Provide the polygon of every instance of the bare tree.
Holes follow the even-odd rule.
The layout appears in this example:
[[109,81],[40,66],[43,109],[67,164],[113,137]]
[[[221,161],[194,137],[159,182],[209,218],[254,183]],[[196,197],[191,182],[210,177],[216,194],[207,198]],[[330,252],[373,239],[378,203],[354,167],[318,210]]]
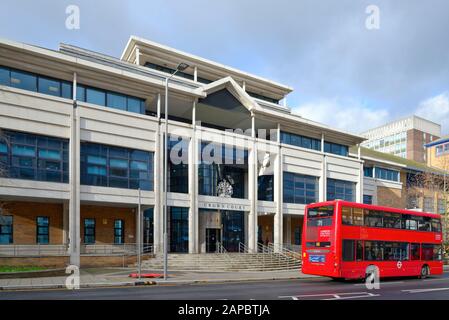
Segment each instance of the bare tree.
[[[424,206],[426,196],[432,198],[433,212],[442,214],[442,223],[444,252],[449,252],[449,230],[448,215],[449,193],[449,187],[447,179],[447,174],[449,167],[449,159],[443,160],[448,163],[445,169],[441,167],[432,171],[428,171],[416,172],[408,175],[406,190],[406,199],[407,203],[406,205],[408,209],[416,209],[420,207],[419,203],[421,199],[423,203],[422,208],[423,210],[427,209]],[[438,199],[435,207],[434,199]]]

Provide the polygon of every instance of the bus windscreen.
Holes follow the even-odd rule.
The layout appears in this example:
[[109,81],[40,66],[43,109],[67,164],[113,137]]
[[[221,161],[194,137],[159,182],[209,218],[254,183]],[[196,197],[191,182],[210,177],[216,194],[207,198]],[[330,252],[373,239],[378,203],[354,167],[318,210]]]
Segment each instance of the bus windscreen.
[[315,227],[328,226],[332,225],[332,219],[334,212],[334,207],[332,206],[325,206],[321,207],[309,208],[307,214],[307,226],[310,227]]

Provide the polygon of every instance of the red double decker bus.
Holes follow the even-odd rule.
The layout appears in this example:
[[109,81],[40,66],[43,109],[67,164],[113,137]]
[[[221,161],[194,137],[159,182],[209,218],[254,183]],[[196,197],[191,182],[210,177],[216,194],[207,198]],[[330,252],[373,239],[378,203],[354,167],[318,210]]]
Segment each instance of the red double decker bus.
[[441,219],[439,215],[379,206],[337,200],[306,205],[303,229],[302,254],[303,258],[302,273],[331,277],[337,279],[348,279],[365,278],[368,270],[374,266],[378,267],[380,277],[417,276],[424,278],[430,275],[442,274],[443,270],[442,253],[442,238]]

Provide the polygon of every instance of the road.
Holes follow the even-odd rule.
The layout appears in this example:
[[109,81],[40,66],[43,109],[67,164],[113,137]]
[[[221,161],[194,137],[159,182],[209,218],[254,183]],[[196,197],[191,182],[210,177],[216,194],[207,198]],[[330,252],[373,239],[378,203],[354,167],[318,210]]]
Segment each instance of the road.
[[287,300],[320,300],[324,299],[341,300],[365,299],[369,300],[386,299],[427,299],[431,300],[444,299],[449,299],[449,271],[440,276],[434,276],[424,280],[409,278],[391,279],[381,281],[379,290],[368,290],[362,282],[338,282],[325,278],[310,278],[306,279],[253,282],[177,285],[105,288],[85,289],[70,291],[65,289],[22,291],[0,291],[0,300],[43,299],[80,299],[84,300],[103,299],[148,299],[152,300],[193,299],[203,300],[238,299],[272,300],[276,299]]

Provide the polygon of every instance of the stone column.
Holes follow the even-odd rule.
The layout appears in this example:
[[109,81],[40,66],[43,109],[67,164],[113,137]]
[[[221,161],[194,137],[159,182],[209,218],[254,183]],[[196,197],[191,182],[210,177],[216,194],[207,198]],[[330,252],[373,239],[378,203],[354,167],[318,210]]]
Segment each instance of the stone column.
[[358,160],[360,161],[359,168],[359,173],[358,180],[356,186],[356,202],[361,203],[363,203],[363,188],[364,190],[363,181],[363,176],[364,178],[363,169],[363,163],[361,159],[361,148],[359,143],[358,148]]
[[326,201],[327,197],[327,161],[326,156],[324,153],[324,134],[322,134],[321,141],[321,151],[323,155],[322,162],[321,175],[319,179],[319,201],[321,202]]
[[189,188],[190,205],[188,221],[189,225],[189,253],[198,253],[198,221],[197,198],[197,186],[198,182],[197,161],[197,150],[196,127],[196,101],[193,102],[192,119],[192,137],[190,141],[188,158]]
[[74,72],[73,89],[73,108],[71,114],[71,126],[69,148],[70,155],[69,172],[70,191],[69,210],[69,245],[70,263],[79,267],[80,265],[80,184],[80,120],[76,100],[77,75]]
[[163,235],[162,228],[163,223],[162,194],[162,176],[161,172],[163,167],[162,162],[163,150],[161,140],[162,142],[161,125],[160,117],[161,115],[161,95],[162,94],[158,93],[157,98],[157,114],[158,124],[156,129],[155,140],[154,167],[154,186],[155,204],[153,214],[153,224],[154,228],[153,233],[154,253],[161,253],[163,249],[162,240]]
[[251,148],[249,152],[248,165],[248,185],[250,204],[250,209],[248,217],[248,248],[250,252],[257,252],[257,230],[258,232],[257,220],[258,216],[257,211],[257,179],[258,175],[257,170],[257,149],[255,129],[255,119],[254,114],[251,114],[252,120],[252,135],[250,143]]
[[283,177],[282,162],[283,164],[282,155],[282,149],[278,145],[277,155],[275,159],[274,166],[274,199],[276,207],[276,212],[274,218],[273,233],[274,231],[274,243],[276,251],[282,246],[283,242],[283,207],[282,209],[283,201],[283,196],[282,183]]

